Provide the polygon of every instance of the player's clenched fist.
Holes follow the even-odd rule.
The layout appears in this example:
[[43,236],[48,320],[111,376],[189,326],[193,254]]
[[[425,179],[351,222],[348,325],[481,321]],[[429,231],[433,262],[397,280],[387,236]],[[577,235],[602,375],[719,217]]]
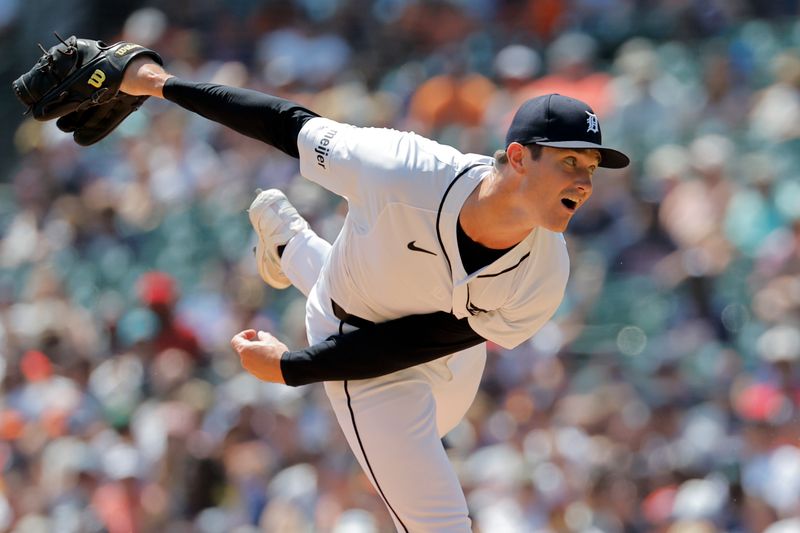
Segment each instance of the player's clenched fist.
[[267,332],[249,329],[236,334],[231,341],[232,346],[239,356],[243,368],[252,375],[264,381],[285,384],[281,370],[280,363],[282,355],[288,351],[288,347]]

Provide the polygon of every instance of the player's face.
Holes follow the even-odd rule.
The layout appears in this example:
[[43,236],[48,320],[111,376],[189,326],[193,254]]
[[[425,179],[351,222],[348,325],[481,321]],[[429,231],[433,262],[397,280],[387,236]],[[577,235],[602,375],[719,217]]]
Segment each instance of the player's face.
[[597,168],[601,158],[598,150],[588,149],[577,150],[547,147],[543,147],[539,160],[533,160],[529,152],[527,157],[531,157],[531,168],[526,180],[526,193],[538,216],[540,226],[555,232],[563,232],[574,214],[592,195],[592,176]]

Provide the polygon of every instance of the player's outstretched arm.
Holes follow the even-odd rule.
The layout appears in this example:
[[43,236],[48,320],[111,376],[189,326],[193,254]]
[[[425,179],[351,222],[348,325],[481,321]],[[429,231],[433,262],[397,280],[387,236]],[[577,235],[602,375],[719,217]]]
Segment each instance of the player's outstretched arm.
[[479,344],[486,341],[472,329],[466,319],[458,319],[449,313],[437,312],[423,315],[413,315],[392,320],[331,337],[324,341],[301,350],[291,351],[282,343],[267,333],[246,330],[234,336],[231,342],[245,369],[253,375],[265,381],[297,386],[317,382],[372,378],[421,364]]
[[290,156],[298,158],[297,138],[304,124],[318,115],[295,102],[257,91],[232,87],[218,84],[200,83],[183,80],[170,74],[154,62],[134,61],[126,71],[120,88],[122,92],[133,95],[147,95],[167,99],[186,109],[230,128],[242,134],[274,146]]

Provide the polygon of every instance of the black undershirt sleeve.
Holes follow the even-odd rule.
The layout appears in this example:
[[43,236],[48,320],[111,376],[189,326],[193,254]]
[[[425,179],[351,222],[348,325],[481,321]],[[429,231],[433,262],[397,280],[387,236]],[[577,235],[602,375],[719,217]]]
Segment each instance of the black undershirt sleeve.
[[296,103],[288,100],[257,91],[207,83],[192,82],[173,77],[167,80],[163,89],[164,97],[186,109],[230,128],[242,134],[274,146],[294,158],[298,158],[297,137],[302,127],[309,119],[320,116]]
[[[345,334],[333,336],[322,342],[302,350],[286,352],[281,359],[281,369],[286,384],[296,386],[317,382],[376,377],[431,361],[486,341],[472,329],[467,319],[458,319],[450,313],[438,312],[429,314],[409,316],[370,326]],[[462,262],[469,274],[496,260],[510,249],[498,250],[486,248],[468,237],[458,221],[458,244]]]
[[322,342],[301,350],[285,352],[281,360],[281,369],[286,385],[297,386],[317,382],[368,378],[380,376],[427,362],[479,344],[485,340],[471,328],[466,318],[458,319],[450,313],[438,312],[422,315],[413,315],[377,324],[350,332],[332,336]]

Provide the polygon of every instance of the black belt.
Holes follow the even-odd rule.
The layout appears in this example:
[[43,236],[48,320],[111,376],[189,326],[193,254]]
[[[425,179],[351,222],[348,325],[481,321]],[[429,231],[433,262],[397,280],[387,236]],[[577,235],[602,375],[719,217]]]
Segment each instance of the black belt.
[[334,315],[337,318],[341,321],[348,324],[359,328],[363,328],[374,325],[374,322],[368,320],[348,313],[340,306],[335,301],[331,300],[331,304]]

